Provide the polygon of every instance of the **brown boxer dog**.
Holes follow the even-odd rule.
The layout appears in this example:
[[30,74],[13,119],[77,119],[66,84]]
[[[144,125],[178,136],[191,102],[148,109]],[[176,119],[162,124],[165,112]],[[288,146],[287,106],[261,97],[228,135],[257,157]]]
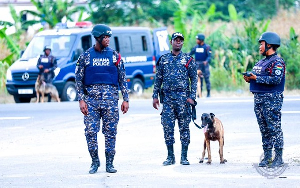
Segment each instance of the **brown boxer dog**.
[[205,154],[206,147],[207,148],[208,156],[208,160],[207,164],[211,164],[211,156],[210,141],[216,141],[216,139],[219,143],[219,150],[220,160],[220,164],[226,164],[224,163],[228,161],[227,160],[223,158],[224,135],[224,131],[222,122],[217,118],[215,116],[213,113],[207,114],[208,113],[203,113],[201,117],[202,125],[203,128],[204,126],[204,137],[205,135],[204,144],[204,149],[202,153],[202,157],[199,162],[199,163],[203,163]]

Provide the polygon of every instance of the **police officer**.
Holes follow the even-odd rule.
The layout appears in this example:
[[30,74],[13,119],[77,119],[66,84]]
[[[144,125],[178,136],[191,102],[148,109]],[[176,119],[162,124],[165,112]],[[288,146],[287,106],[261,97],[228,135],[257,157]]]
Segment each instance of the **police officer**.
[[[46,83],[52,83],[54,76],[55,76],[54,71],[57,67],[57,62],[56,58],[52,55],[51,54],[51,47],[47,45],[45,45],[43,50],[44,54],[40,56],[37,63],[37,68],[39,69],[39,73],[38,80],[42,74],[44,78]],[[52,101],[51,100],[51,96],[49,93],[48,98],[48,102]]]
[[194,55],[195,53],[195,59],[197,67],[198,72],[199,72],[201,83],[201,92],[203,88],[203,79],[205,80],[207,92],[207,97],[210,97],[210,88],[211,90],[210,77],[209,64],[211,60],[211,49],[209,45],[205,43],[204,44],[205,36],[204,34],[198,34],[196,37],[196,39],[197,45],[193,47],[189,55]]
[[99,24],[93,27],[92,34],[96,40],[96,44],[81,55],[78,60],[75,73],[76,75],[76,88],[78,93],[78,97],[80,109],[84,115],[85,133],[89,153],[92,159],[92,163],[89,173],[92,174],[96,173],[100,165],[100,161],[98,155],[98,149],[97,134],[100,130],[100,119],[102,119],[102,132],[105,138],[106,172],[111,173],[117,172],[113,165],[113,162],[115,154],[115,146],[117,130],[117,125],[119,120],[118,101],[119,97],[118,93],[119,87],[123,97],[123,101],[121,105],[121,109],[124,115],[128,111],[129,105],[129,99],[124,65],[120,54],[108,47],[112,33],[111,29],[107,25]]
[[157,70],[153,93],[153,108],[158,109],[159,104],[158,95],[163,93],[163,106],[161,120],[163,126],[165,142],[167,146],[168,154],[166,161],[163,162],[163,165],[170,165],[175,163],[175,159],[173,145],[175,143],[174,134],[175,121],[177,118],[179,128],[181,144],[182,144],[181,159],[180,163],[183,165],[190,165],[187,156],[188,146],[190,142],[190,135],[189,124],[191,120],[191,114],[189,108],[188,109],[189,103],[193,105],[196,97],[197,78],[196,65],[192,57],[181,51],[184,42],[184,38],[183,34],[177,32],[172,34],[171,42],[172,48],[172,52],[161,56],[157,63]]
[[[254,95],[254,109],[259,126],[262,138],[262,145],[264,152],[264,157],[259,164],[260,167],[278,167],[283,165],[282,153],[284,141],[283,140],[283,133],[281,127],[281,111],[283,100],[283,94],[285,82],[285,61],[277,55],[276,51],[280,44],[280,37],[275,32],[264,32],[259,39],[260,46],[259,50],[262,55],[266,57],[255,64],[249,76],[244,75],[244,80],[250,84],[250,90]],[[272,162],[272,149],[275,148],[275,157]]]

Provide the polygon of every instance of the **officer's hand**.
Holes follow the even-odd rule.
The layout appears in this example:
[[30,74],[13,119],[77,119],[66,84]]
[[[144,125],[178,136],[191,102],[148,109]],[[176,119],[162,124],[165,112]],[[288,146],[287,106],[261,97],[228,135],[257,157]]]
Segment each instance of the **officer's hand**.
[[44,73],[48,73],[49,71],[49,69],[45,69],[44,72]]
[[127,113],[127,112],[129,108],[129,103],[125,101],[124,100],[121,106],[121,110],[123,113],[123,114]]
[[207,61],[203,61],[204,66],[208,65],[207,64]]
[[153,107],[158,110],[159,104],[159,100],[156,98],[154,98],[153,101]]
[[188,103],[193,104],[194,104],[194,100],[193,100],[190,98],[188,98],[187,101]]
[[252,72],[250,73],[251,75],[249,78],[253,80],[256,80],[257,76],[256,78],[256,74],[255,76]]
[[42,69],[43,67],[43,65],[39,65],[39,69]]
[[249,83],[250,81],[250,77],[248,77],[244,75],[243,77],[245,81]]
[[87,115],[88,113],[87,105],[84,100],[80,100],[79,103],[80,109],[82,113],[82,114]]

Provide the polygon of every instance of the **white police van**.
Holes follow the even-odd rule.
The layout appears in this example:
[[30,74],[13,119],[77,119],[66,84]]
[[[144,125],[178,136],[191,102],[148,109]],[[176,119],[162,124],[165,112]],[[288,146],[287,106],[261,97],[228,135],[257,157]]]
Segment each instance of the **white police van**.
[[[6,87],[8,92],[13,95],[16,103],[26,103],[30,102],[32,98],[36,97],[35,88],[35,84],[38,74],[38,70],[36,66],[38,58],[43,51],[44,45],[50,45],[52,50],[51,54],[57,58],[58,67],[55,71],[55,77],[52,82],[56,87],[62,101],[74,101],[78,98],[75,88],[75,70],[76,62],[80,54],[95,44],[95,40],[91,34],[92,26],[91,22],[78,22],[77,27],[69,28],[58,28],[50,30],[41,31],[35,35],[22,55],[7,71],[7,78]],[[152,31],[148,28],[144,27],[111,27],[113,33],[110,42],[110,47],[120,52],[121,56],[125,63],[128,86],[131,91],[137,94],[142,94],[144,89],[151,87],[154,83],[156,67],[155,66],[156,61],[161,55],[170,51],[168,35],[166,28],[159,28]]]

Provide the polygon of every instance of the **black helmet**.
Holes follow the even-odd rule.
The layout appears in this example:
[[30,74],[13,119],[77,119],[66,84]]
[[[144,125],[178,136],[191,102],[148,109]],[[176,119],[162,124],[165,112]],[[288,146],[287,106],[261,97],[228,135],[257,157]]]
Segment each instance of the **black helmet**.
[[95,37],[101,37],[99,36],[104,35],[111,36],[112,35],[112,31],[111,31],[110,27],[107,26],[103,24],[97,24],[97,26],[96,24],[92,30],[92,35]]
[[281,46],[280,45],[280,39],[279,35],[274,32],[265,32],[260,36],[259,41],[259,42],[264,41],[268,44],[275,45]]
[[200,40],[204,41],[205,39],[205,35],[203,34],[199,34],[195,37],[199,40]]
[[51,52],[51,47],[48,45],[44,46],[44,50],[43,48],[44,53],[48,48]]

